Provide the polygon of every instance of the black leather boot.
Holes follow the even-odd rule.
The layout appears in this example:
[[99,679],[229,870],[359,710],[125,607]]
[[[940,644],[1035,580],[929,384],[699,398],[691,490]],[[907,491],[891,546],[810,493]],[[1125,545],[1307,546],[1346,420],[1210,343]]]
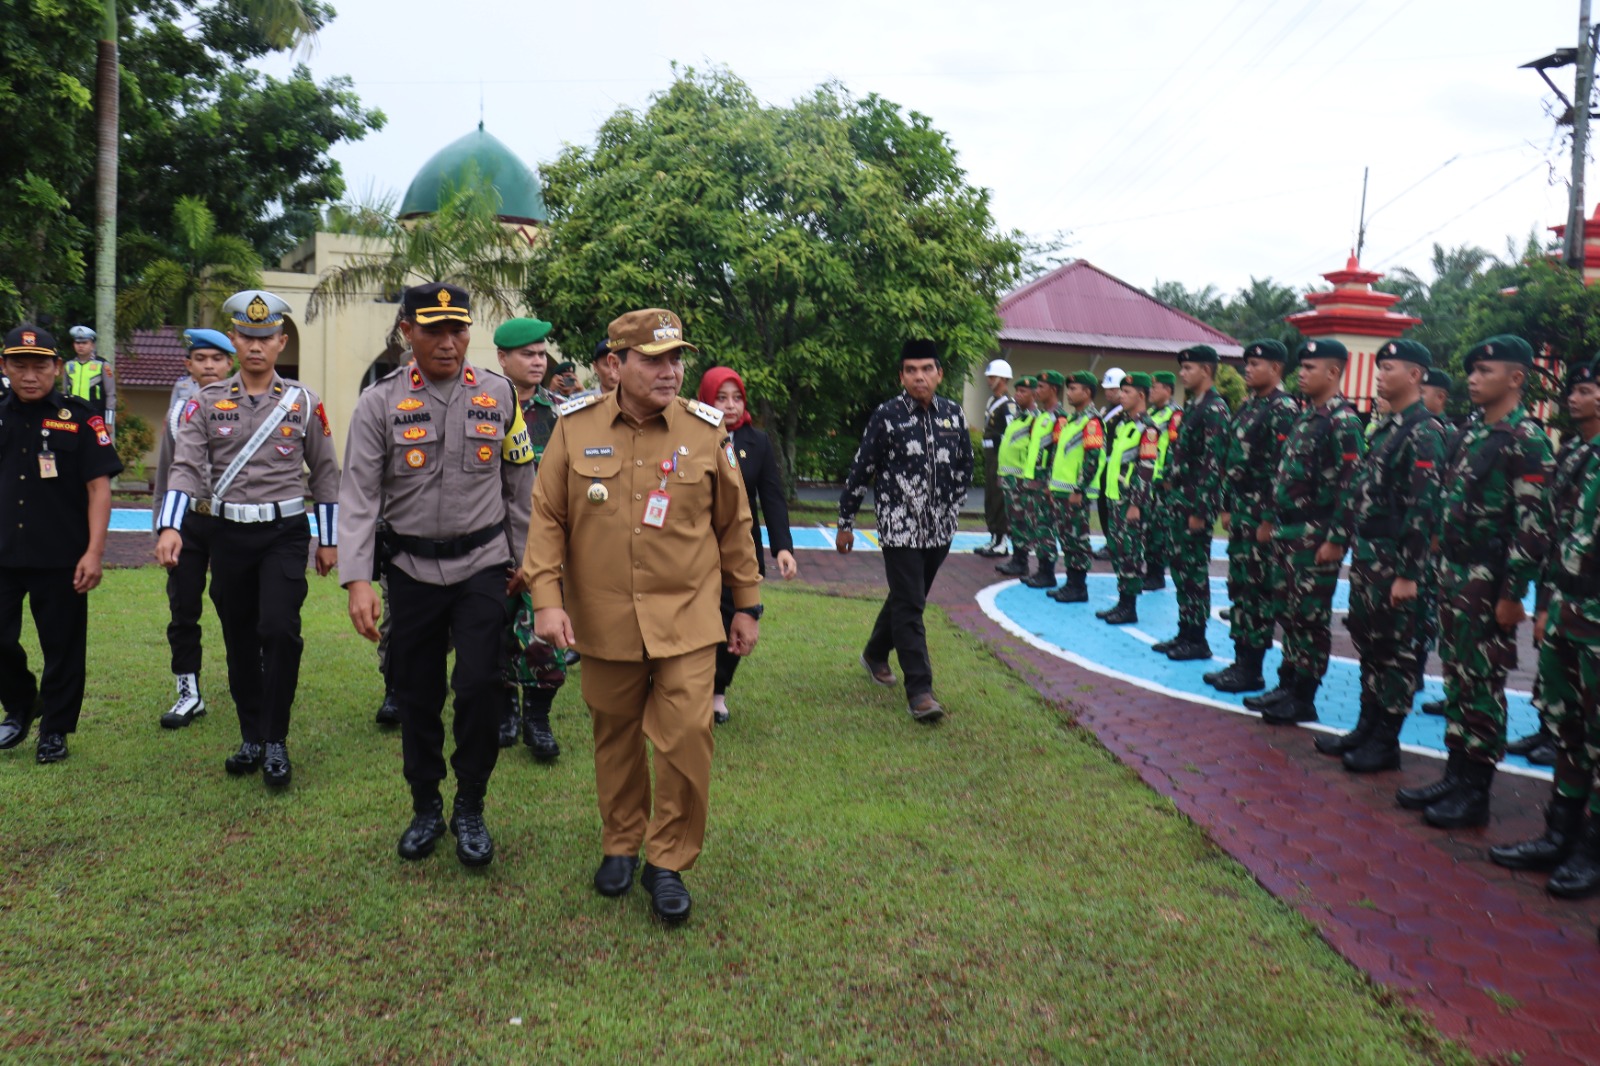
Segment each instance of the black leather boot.
[[1023,579],[1021,583],[1031,588],[1047,589],[1056,587],[1055,564],[1053,560],[1049,561],[1039,560],[1035,573]]
[[1506,749],[1507,754],[1528,757],[1530,753],[1541,747],[1548,741],[1553,739],[1541,723],[1540,728],[1535,732],[1514,740],[1507,744]]
[[1184,638],[1186,632],[1185,627],[1181,626],[1178,634],[1166,640],[1157,642],[1151,646],[1151,651],[1155,653],[1164,655],[1179,644]]
[[1110,612],[1105,615],[1104,620],[1108,625],[1123,625],[1138,622],[1137,605],[1137,597],[1133,595],[1124,595],[1119,598],[1117,606]]
[[1087,572],[1079,570],[1068,570],[1066,583],[1060,588],[1046,594],[1060,603],[1072,603],[1087,602],[1088,596],[1086,581]]
[[1180,635],[1178,643],[1168,649],[1165,654],[1171,661],[1200,661],[1212,658],[1212,651],[1206,639],[1204,625],[1180,627]]
[[1026,548],[1020,547],[1015,547],[1011,558],[1008,562],[997,565],[995,569],[1004,576],[1022,576],[1028,574],[1028,554]]
[[1578,841],[1571,853],[1552,873],[1547,885],[1547,891],[1556,896],[1569,899],[1582,899],[1600,892],[1600,822],[1592,817],[1585,823]]
[[291,780],[292,769],[285,741],[267,742],[264,747],[261,766],[264,783],[269,786],[280,788],[288,786]]
[[555,694],[554,690],[529,687],[523,689],[523,702],[522,737],[534,758],[542,762],[548,762],[559,757],[561,750],[551,730],[549,716]]
[[1248,692],[1263,689],[1265,685],[1261,670],[1265,649],[1240,644],[1236,646],[1235,662],[1222,670],[1205,676],[1206,681],[1219,691],[1230,693]]
[[1373,720],[1359,745],[1343,753],[1342,764],[1345,771],[1353,773],[1371,773],[1399,769],[1401,764],[1401,752],[1397,738],[1404,722],[1404,715],[1391,713],[1379,708],[1374,711]]
[[1478,827],[1488,824],[1490,815],[1491,789],[1496,770],[1495,764],[1463,756],[1455,789],[1424,809],[1424,820],[1431,827],[1446,829]]
[[1545,733],[1541,743],[1526,753],[1524,757],[1530,764],[1546,766],[1555,766],[1559,753],[1555,737],[1551,734]]
[[1445,700],[1437,700],[1433,701],[1427,701],[1421,704],[1419,710],[1423,713],[1431,716],[1442,717],[1446,716],[1447,704]]
[[498,745],[503,749],[516,745],[521,724],[517,686],[506,686],[502,715],[498,730]]
[[386,689],[383,701],[375,715],[376,724],[386,727],[396,727],[401,724],[399,708],[392,693]]
[[1282,662],[1278,670],[1278,682],[1275,687],[1259,695],[1246,697],[1242,702],[1246,708],[1258,712],[1275,703],[1288,698],[1293,694],[1293,687],[1296,675],[1287,662]]
[[1356,725],[1352,730],[1344,734],[1322,734],[1315,739],[1314,746],[1319,753],[1334,756],[1340,756],[1361,746],[1365,741],[1376,719],[1371,701],[1363,696],[1360,706],[1360,711]]
[[1396,802],[1400,807],[1410,810],[1423,810],[1455,790],[1459,779],[1463,757],[1457,752],[1453,750],[1449,752],[1443,774],[1439,779],[1427,785],[1411,788],[1404,788],[1396,791]]
[[407,861],[419,861],[431,855],[446,829],[441,798],[437,786],[431,783],[427,786],[419,785],[412,786],[414,817],[400,838],[397,849],[399,856]]
[[1578,841],[1582,830],[1586,802],[1585,798],[1572,798],[1555,795],[1545,809],[1545,831],[1538,837],[1515,843],[1491,847],[1488,852],[1491,860],[1504,868],[1541,871],[1553,869],[1569,857]]
[[1288,725],[1316,721],[1318,717],[1314,699],[1321,684],[1318,679],[1310,677],[1297,677],[1289,698],[1275,703],[1262,712],[1263,722],[1276,725]]
[[483,818],[484,799],[486,788],[484,783],[458,781],[450,826],[457,839],[456,853],[461,863],[469,867],[479,867],[487,865],[492,861],[494,853],[493,842]]

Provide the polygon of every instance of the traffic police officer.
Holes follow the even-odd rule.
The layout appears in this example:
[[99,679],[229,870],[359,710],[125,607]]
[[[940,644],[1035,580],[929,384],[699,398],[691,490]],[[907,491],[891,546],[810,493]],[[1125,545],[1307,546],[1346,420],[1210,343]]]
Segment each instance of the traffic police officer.
[[1086,577],[1094,559],[1089,534],[1088,504],[1097,497],[1105,441],[1098,411],[1092,400],[1097,381],[1091,373],[1078,370],[1068,381],[1065,388],[1067,407],[1057,427],[1047,483],[1053,499],[1055,532],[1058,537],[1067,578],[1064,585],[1046,594],[1061,603],[1087,602]]
[[997,448],[997,472],[1006,509],[1012,552],[1011,559],[996,566],[997,572],[1009,576],[1027,575],[1031,537],[1021,493],[1021,480],[1029,446],[1032,421],[1036,414],[1034,398],[1035,377],[1024,376],[1013,383],[1017,412],[1007,425]]
[[[747,656],[756,644],[761,605],[751,514],[735,450],[716,408],[677,396],[682,380],[683,326],[670,310],[648,309],[627,313],[609,324],[609,347],[620,359],[621,379],[615,392],[581,401],[558,421],[541,463],[522,571],[530,588],[538,637],[561,648],[575,645],[583,655],[582,694],[593,716],[597,789],[603,828],[603,855],[593,883],[602,895],[619,896],[630,889],[641,844],[647,853],[642,880],[652,894],[652,910],[667,923],[687,919],[692,902],[679,873],[692,867],[702,848],[709,800],[716,648],[725,638],[732,653]],[[725,634],[719,604],[722,588],[731,589],[736,612]],[[647,736],[654,750],[654,803],[645,746]]]
[[458,782],[449,826],[461,864],[474,867],[491,863],[495,848],[483,818],[485,793],[499,754],[497,735],[502,703],[507,598],[520,593],[523,583],[511,567],[525,536],[534,460],[512,382],[498,374],[473,367],[466,359],[472,321],[468,293],[452,284],[432,283],[408,288],[403,295],[401,328],[414,353],[414,362],[390,374],[359,396],[347,443],[341,510],[346,529],[349,615],[357,632],[376,642],[381,608],[371,582],[381,518],[387,525],[387,574],[391,616],[389,680],[400,710],[405,777],[410,787],[414,817],[397,844],[400,857],[414,861],[428,857],[445,830],[440,783],[445,777],[443,706],[447,695],[446,658],[452,643],[455,650],[452,766]]
[[67,361],[63,369],[65,393],[86,403],[103,418],[109,430],[114,433],[116,404],[114,375],[110,366],[98,357],[96,350],[97,333],[88,326],[78,325],[69,330],[73,343],[75,358]]
[[[210,562],[212,534],[216,520],[212,515],[190,512],[181,529],[182,545],[177,565],[167,573],[167,593],[170,617],[167,633],[177,693],[175,702],[159,721],[163,728],[183,728],[206,711],[199,684],[202,657],[201,620],[203,599]],[[165,500],[177,432],[188,401],[204,387],[221,381],[229,374],[236,349],[227,336],[214,329],[185,329],[185,364],[192,391],[175,395],[164,420],[152,493],[154,500]],[[152,511],[152,525],[160,526],[160,508]]]
[[1146,576],[1141,591],[1159,591],[1165,587],[1165,575],[1169,557],[1170,521],[1165,491],[1166,483],[1165,472],[1168,453],[1177,433],[1174,418],[1176,410],[1172,403],[1177,381],[1175,372],[1159,371],[1151,375],[1150,401],[1146,414],[1161,432],[1159,443],[1154,485],[1148,516],[1144,523],[1146,538],[1145,552]]
[[325,577],[337,563],[339,472],[327,417],[319,398],[300,382],[280,377],[274,368],[288,341],[284,326],[288,304],[268,291],[246,290],[225,301],[240,370],[188,400],[180,413],[169,483],[160,505],[157,561],[172,570],[180,563],[183,525],[190,512],[212,515],[211,597],[221,621],[232,693],[240,723],[241,745],[224,763],[232,776],[261,772],[267,786],[289,785],[292,769],[286,744],[303,648],[300,614],[307,591],[305,558],[308,538],[303,470],[308,468],[318,524],[317,573]]
[[[0,499],[0,703],[6,714],[0,725],[0,750],[19,746],[36,716],[41,727],[35,755],[39,763],[56,763],[68,756],[66,735],[76,730],[84,696],[88,621],[87,593],[99,584],[110,512],[110,481],[122,468],[103,418],[82,401],[63,396],[55,387],[61,363],[53,336],[36,326],[24,325],[7,333],[0,356],[12,390],[0,403],[0,479],[8,488]],[[20,638],[24,598],[29,601],[44,658],[42,680],[31,674]]]

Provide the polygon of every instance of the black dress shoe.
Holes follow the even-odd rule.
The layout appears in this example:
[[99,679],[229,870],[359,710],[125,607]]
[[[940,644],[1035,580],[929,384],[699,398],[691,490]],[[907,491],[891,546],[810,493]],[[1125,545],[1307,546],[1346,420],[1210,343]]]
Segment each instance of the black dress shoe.
[[388,727],[398,727],[401,723],[399,708],[392,694],[386,690],[384,700],[375,715],[375,721],[378,725]]
[[285,741],[269,742],[265,745],[261,766],[264,783],[269,786],[277,788],[285,787],[290,783],[292,771]]
[[245,742],[240,745],[239,749],[225,760],[225,769],[231,775],[240,776],[254,773],[261,768],[264,753],[262,744]]
[[606,855],[602,860],[593,878],[594,887],[601,895],[609,897],[618,897],[627,893],[632,887],[635,871],[638,865],[638,857],[631,855]]
[[442,811],[442,800],[435,796],[430,803],[415,811],[413,819],[400,838],[397,849],[399,856],[407,861],[418,861],[427,857],[433,852],[439,839],[445,834],[446,826]]
[[40,733],[36,749],[36,761],[40,764],[48,764],[63,761],[68,757],[68,749],[65,735],[60,733]]
[[688,918],[692,903],[690,895],[678,872],[662,869],[646,863],[640,880],[651,893],[653,913],[666,924],[679,924]]
[[0,724],[0,750],[13,748],[19,745],[26,737],[31,727],[32,716],[20,717],[13,715],[8,715]]

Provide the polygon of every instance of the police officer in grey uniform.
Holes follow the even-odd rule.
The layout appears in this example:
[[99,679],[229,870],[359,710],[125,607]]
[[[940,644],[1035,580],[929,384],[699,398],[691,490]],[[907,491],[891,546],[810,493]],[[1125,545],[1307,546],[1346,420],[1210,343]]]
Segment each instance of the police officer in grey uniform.
[[238,373],[203,389],[180,412],[168,488],[159,506],[157,560],[169,569],[177,565],[183,543],[181,529],[190,510],[213,516],[211,596],[223,628],[231,692],[239,718],[242,744],[224,763],[229,774],[242,775],[261,770],[268,786],[282,787],[290,783],[291,767],[286,744],[301,659],[300,610],[308,591],[305,563],[308,535],[303,470],[308,467],[318,523],[317,572],[325,577],[337,564],[339,470],[326,414],[318,396],[299,382],[278,376],[274,367],[287,342],[284,325],[288,304],[269,292],[247,289],[224,302],[239,363]]
[[442,713],[446,694],[446,655],[453,641],[456,657],[453,675],[456,794],[449,829],[457,836],[457,858],[466,866],[484,866],[493,860],[493,842],[483,820],[484,795],[499,754],[498,729],[503,699],[503,633],[509,621],[507,598],[523,590],[522,578],[512,567],[526,543],[534,477],[533,453],[512,382],[499,374],[475,367],[465,360],[472,322],[467,292],[452,285],[436,283],[409,288],[402,297],[402,329],[414,353],[414,363],[395,371],[361,394],[350,428],[341,498],[349,613],[357,633],[376,641],[381,607],[370,578],[378,545],[377,522],[387,522],[387,576],[391,617],[388,681],[400,710],[404,773],[412,795],[414,818],[399,840],[399,856],[415,862],[430,855],[445,829],[440,783],[446,775]]

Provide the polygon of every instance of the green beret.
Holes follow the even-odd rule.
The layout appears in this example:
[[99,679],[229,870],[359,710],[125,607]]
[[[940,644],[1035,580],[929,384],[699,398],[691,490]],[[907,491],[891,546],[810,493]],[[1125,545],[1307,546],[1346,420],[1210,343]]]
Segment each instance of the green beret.
[[1448,391],[1453,387],[1453,381],[1449,374],[1442,370],[1435,368],[1430,368],[1427,372],[1424,379],[1424,385],[1443,389]]
[[1132,372],[1127,374],[1123,382],[1123,386],[1133,386],[1148,391],[1151,385],[1151,378],[1149,374],[1142,372]]
[[1064,375],[1055,370],[1046,370],[1039,375],[1039,381],[1059,389],[1064,387],[1066,383],[1066,379]]
[[1341,342],[1331,339],[1304,340],[1298,347],[1296,353],[1296,363],[1300,362],[1308,358],[1316,359],[1321,358],[1335,359],[1341,362],[1348,362],[1348,351]]
[[1178,363],[1189,362],[1217,364],[1219,356],[1214,348],[1208,345],[1201,344],[1187,347],[1176,354]]
[[1014,387],[1032,389],[1036,383],[1036,379],[1030,375],[1016,379],[1013,383]]
[[1152,382],[1163,384],[1171,388],[1176,388],[1177,382],[1176,376],[1173,372],[1167,371],[1158,371],[1152,375]]
[[574,363],[570,361],[564,361],[554,365],[549,372],[550,376],[561,376],[575,373],[576,368]]
[[1244,353],[1246,358],[1255,357],[1280,362],[1287,362],[1289,353],[1285,345],[1275,339],[1266,338],[1253,341],[1245,348]]
[[1397,339],[1384,344],[1376,354],[1377,361],[1394,360],[1411,362],[1426,369],[1433,367],[1431,353],[1422,343],[1407,339]]
[[1092,390],[1099,387],[1099,380],[1091,373],[1087,371],[1078,371],[1071,374],[1070,381],[1084,386]]
[[510,350],[545,340],[552,330],[552,323],[533,318],[514,318],[502,324],[493,334],[493,342],[497,349]]
[[1600,382],[1600,353],[1590,362],[1573,364],[1569,367],[1566,385],[1568,393],[1579,384]]
[[1514,363],[1530,369],[1533,365],[1534,353],[1527,341],[1515,335],[1502,334],[1491,337],[1481,342],[1468,351],[1463,360],[1464,369],[1469,372],[1476,362],[1487,360]]

